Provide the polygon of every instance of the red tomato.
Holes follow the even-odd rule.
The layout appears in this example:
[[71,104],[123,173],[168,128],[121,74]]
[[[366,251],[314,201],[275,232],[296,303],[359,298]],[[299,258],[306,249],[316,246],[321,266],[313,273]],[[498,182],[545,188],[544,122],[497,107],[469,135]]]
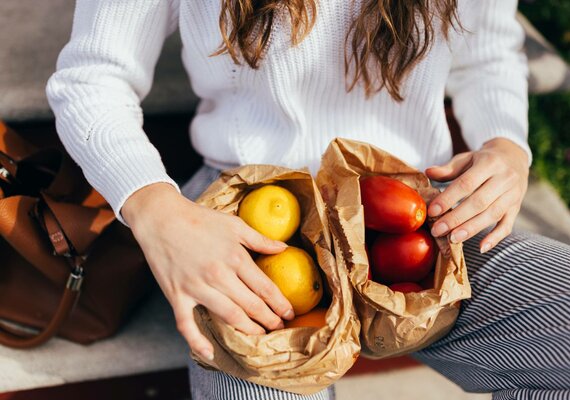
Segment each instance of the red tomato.
[[436,246],[435,242],[428,232],[422,228],[417,231],[403,234],[381,234],[375,241],[370,250],[373,269],[373,277],[380,282],[388,284],[404,282],[418,282],[427,276],[433,267],[436,255]]
[[361,194],[364,211],[365,227],[375,230],[390,233],[403,233],[415,231],[424,223],[426,216],[426,204],[418,192],[398,180],[382,176],[372,176],[361,179],[360,184]]
[[423,289],[421,286],[416,283],[410,282],[401,282],[403,283],[398,283],[390,285],[390,289],[394,291],[398,291],[403,293],[418,292],[422,291]]

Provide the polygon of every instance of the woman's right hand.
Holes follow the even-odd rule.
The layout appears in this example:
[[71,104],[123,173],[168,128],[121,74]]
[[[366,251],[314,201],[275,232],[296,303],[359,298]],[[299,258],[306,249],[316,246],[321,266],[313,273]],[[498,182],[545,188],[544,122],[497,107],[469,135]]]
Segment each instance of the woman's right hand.
[[158,283],[173,308],[178,328],[194,352],[206,360],[213,360],[213,346],[199,330],[194,319],[193,309],[199,303],[237,329],[247,334],[264,334],[264,328],[271,330],[283,328],[282,318],[291,320],[294,316],[292,306],[276,286],[257,266],[246,249],[265,254],[275,254],[284,250],[287,244],[267,238],[251,228],[238,217],[222,213],[194,203],[178,193],[174,187],[167,183],[156,183],[144,187],[130,196],[121,209],[121,214],[132,230]]

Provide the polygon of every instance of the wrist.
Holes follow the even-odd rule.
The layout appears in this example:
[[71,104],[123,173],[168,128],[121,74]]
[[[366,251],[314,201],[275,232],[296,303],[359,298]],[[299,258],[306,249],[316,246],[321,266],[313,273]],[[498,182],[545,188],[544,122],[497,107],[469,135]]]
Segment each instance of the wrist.
[[500,156],[506,160],[509,160],[510,165],[522,174],[528,175],[530,160],[528,154],[524,148],[512,140],[502,137],[497,137],[484,143],[481,150],[497,152]]
[[501,137],[496,137],[496,138],[489,140],[483,144],[481,149],[484,150],[490,149],[491,150],[497,150],[510,156],[513,156],[514,159],[520,161],[524,169],[528,170],[529,162],[529,156],[526,150],[518,144],[511,140],[507,138]]
[[127,199],[121,208],[120,213],[123,218],[132,229],[143,220],[147,221],[152,219],[155,215],[157,209],[171,198],[181,196],[172,184],[164,182],[157,182],[142,187],[131,194]]

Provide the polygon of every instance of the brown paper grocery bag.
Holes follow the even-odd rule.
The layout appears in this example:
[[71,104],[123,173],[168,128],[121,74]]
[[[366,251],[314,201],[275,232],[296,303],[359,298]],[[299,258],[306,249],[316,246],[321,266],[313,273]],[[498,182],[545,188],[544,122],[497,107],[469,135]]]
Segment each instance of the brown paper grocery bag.
[[428,204],[440,192],[431,186],[429,180],[425,175],[386,152],[366,143],[338,138],[331,142],[324,155],[316,180],[328,208],[330,225],[335,242],[335,251],[338,259],[342,256],[347,266],[351,282],[356,293],[354,297],[361,324],[361,334],[362,354],[371,358],[387,358],[412,352],[427,346],[443,336],[451,329],[458,315],[460,300],[469,298],[471,293],[461,244],[451,244],[447,238],[435,240],[440,250],[435,267],[435,288],[417,293],[404,294],[400,292],[394,292],[386,286],[367,279],[369,265],[365,247],[365,230],[359,180],[360,176],[383,175],[397,179],[416,189]]
[[198,203],[226,213],[237,214],[239,203],[249,191],[268,183],[280,185],[288,189],[298,198],[301,208],[301,223],[300,230],[304,249],[314,256],[326,279],[325,288],[332,300],[326,317],[327,325],[320,329],[306,327],[278,330],[261,336],[247,335],[226,324],[202,307],[197,307],[195,313],[198,325],[214,346],[214,360],[209,364],[193,355],[197,362],[204,366],[220,370],[237,377],[259,384],[301,394],[311,394],[323,389],[335,382],[352,366],[360,352],[359,334],[360,326],[353,304],[351,285],[344,265],[338,266],[331,250],[331,238],[323,200],[311,175],[305,170],[297,170],[265,165],[249,165],[223,172],[220,178],[211,185],[198,199]]

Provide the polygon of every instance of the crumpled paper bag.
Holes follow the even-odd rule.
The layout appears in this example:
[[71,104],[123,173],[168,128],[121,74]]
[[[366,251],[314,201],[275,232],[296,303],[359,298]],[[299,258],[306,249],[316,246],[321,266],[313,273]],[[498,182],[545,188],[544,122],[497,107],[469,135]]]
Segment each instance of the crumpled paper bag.
[[359,180],[360,176],[383,175],[400,180],[418,191],[427,204],[440,192],[433,188],[425,175],[388,153],[366,143],[338,138],[331,142],[323,156],[321,167],[316,178],[318,186],[327,205],[330,225],[335,242],[335,251],[338,259],[343,258],[352,284],[356,293],[354,297],[358,314],[362,325],[361,334],[362,354],[370,358],[384,358],[407,354],[425,347],[442,337],[452,328],[459,313],[460,300],[469,298],[471,294],[464,257],[461,244],[452,244],[447,237],[436,239],[439,250],[435,270],[435,288],[417,293],[405,294],[393,291],[386,286],[367,279],[369,265],[365,247],[365,231],[363,207],[361,201]]
[[239,203],[248,192],[265,184],[271,183],[283,186],[296,195],[301,207],[301,222],[300,231],[304,249],[314,256],[322,271],[325,292],[332,300],[326,317],[327,325],[320,329],[306,327],[278,330],[259,336],[245,334],[226,324],[199,305],[195,310],[196,321],[202,332],[214,344],[214,361],[207,363],[193,354],[194,359],[203,366],[219,370],[239,378],[258,384],[301,394],[312,394],[325,388],[340,378],[354,363],[360,352],[359,334],[360,326],[353,304],[351,285],[344,265],[337,266],[337,262],[331,251],[331,237],[323,201],[313,179],[307,170],[297,170],[267,165],[248,165],[224,172],[198,199],[197,203],[225,213],[237,214]]

